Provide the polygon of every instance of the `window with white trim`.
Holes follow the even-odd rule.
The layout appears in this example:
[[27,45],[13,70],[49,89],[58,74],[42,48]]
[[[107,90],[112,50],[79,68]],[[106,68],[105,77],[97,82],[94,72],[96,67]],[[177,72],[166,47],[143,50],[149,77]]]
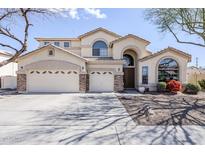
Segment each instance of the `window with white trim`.
[[148,66],[143,66],[142,69],[142,84],[148,84]]
[[95,56],[104,57],[108,56],[108,49],[107,44],[103,41],[97,41],[93,44],[92,51],[92,55]]
[[70,46],[70,43],[68,42],[64,42],[64,47],[66,48]]
[[45,43],[44,41],[44,45],[48,45],[50,43],[46,41]]
[[55,47],[56,46],[60,46],[60,42],[54,42]]
[[177,62],[175,62],[177,61],[171,58],[164,58],[166,59],[162,59],[159,64],[158,67],[158,81],[161,82],[167,82],[171,80],[179,80],[179,66]]

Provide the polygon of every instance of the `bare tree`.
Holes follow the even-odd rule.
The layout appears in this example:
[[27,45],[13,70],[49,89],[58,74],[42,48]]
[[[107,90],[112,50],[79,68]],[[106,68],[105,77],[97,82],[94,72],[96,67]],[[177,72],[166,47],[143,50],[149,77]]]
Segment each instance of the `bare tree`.
[[[167,9],[163,8],[165,9],[147,9],[145,12],[145,19],[150,21],[156,25],[161,32],[165,32],[167,31],[171,33],[175,38],[178,43],[181,43],[194,45],[202,47],[205,47],[205,9],[203,8],[171,8]],[[185,38],[184,36],[183,40],[179,35],[178,32],[182,32],[184,34],[189,34],[190,38]],[[199,37],[199,40],[194,39]],[[193,40],[191,41],[186,41],[188,40]]]
[[[20,8],[18,9],[0,9],[0,46],[11,50],[15,53],[12,57],[7,60],[0,62],[0,67],[1,67],[7,64],[16,60],[23,52],[27,51],[27,45],[28,41],[29,29],[32,25],[31,20],[32,16],[42,15],[44,16],[51,15],[51,13],[48,9],[44,9],[24,8]],[[22,23],[21,24],[20,29],[22,30],[22,36],[17,35],[16,32],[19,28],[17,25],[18,22]],[[5,41],[5,40],[9,40],[10,41]]]

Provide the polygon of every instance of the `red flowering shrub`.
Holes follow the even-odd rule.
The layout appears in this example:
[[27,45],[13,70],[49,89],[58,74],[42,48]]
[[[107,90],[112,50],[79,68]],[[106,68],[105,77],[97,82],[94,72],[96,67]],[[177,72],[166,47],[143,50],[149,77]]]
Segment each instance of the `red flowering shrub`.
[[181,90],[182,86],[182,84],[178,81],[174,80],[170,80],[167,84],[167,89],[172,92],[176,92]]

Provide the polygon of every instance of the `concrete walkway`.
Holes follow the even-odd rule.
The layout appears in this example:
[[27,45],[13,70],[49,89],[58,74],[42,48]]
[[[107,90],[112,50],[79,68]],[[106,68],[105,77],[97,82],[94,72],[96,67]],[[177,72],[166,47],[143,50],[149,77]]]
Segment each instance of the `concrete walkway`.
[[99,94],[37,94],[15,95],[10,95],[0,96],[0,144],[205,144],[205,127],[195,126],[188,126],[178,127],[171,126],[167,127],[163,126],[136,126],[118,99],[115,94],[97,93]]

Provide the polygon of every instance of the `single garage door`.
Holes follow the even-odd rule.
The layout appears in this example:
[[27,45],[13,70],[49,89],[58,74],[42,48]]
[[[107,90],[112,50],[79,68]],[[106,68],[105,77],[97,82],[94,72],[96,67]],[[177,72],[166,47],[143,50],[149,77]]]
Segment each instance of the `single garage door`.
[[29,72],[28,77],[27,84],[28,92],[78,92],[79,90],[79,75],[77,71],[69,70],[43,70],[45,71],[39,70],[33,70]]
[[90,73],[89,80],[90,78],[89,85],[89,90],[92,92],[109,92],[113,91],[114,87],[114,77],[113,72],[107,71],[94,71]]

